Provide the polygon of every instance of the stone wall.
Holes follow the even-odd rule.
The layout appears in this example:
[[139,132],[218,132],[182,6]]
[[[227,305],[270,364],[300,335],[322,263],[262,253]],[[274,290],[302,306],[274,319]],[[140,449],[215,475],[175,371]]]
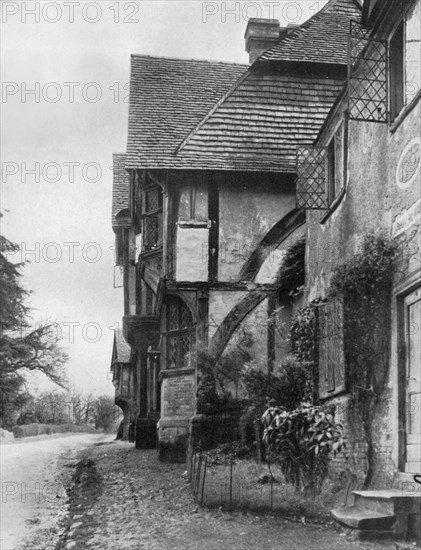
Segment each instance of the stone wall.
[[[398,402],[399,375],[397,302],[399,297],[421,282],[419,271],[421,266],[420,249],[421,236],[420,229],[421,212],[419,159],[420,155],[420,108],[419,101],[400,123],[391,129],[388,125],[369,122],[349,121],[348,176],[344,195],[333,212],[308,211],[307,220],[306,281],[306,297],[308,301],[327,294],[334,267],[354,255],[359,249],[365,234],[382,232],[399,245],[399,259],[396,266],[392,305],[391,357],[389,378],[384,400],[384,410],[379,412],[374,430],[376,451],[376,473],[373,483],[378,486],[388,486],[392,475],[399,468],[400,454]],[[332,470],[338,472],[353,462],[361,475],[364,471],[364,450],[358,443],[355,449],[350,448],[332,462]]]

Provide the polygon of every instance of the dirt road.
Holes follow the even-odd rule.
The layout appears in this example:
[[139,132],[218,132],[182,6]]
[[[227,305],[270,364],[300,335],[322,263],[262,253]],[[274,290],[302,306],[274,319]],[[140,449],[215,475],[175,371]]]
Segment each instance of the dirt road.
[[[115,436],[92,434],[71,434],[54,437],[42,436],[0,446],[2,499],[1,506],[1,535],[0,546],[1,550],[12,550],[19,549],[24,540],[30,538],[33,533],[39,529],[49,530],[53,532],[58,520],[65,512],[65,507],[67,496],[59,474],[63,460],[73,461],[76,452],[101,441],[108,441]],[[32,550],[39,550],[35,544]],[[44,550],[50,550],[50,548],[44,546]]]

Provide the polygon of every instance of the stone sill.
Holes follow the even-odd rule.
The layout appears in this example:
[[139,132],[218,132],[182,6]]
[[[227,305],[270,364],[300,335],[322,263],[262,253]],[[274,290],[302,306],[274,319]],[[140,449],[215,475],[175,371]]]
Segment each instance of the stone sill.
[[415,107],[419,103],[421,96],[421,90],[419,90],[415,96],[409,104],[405,105],[389,126],[389,131],[393,134],[402,123],[408,115]]
[[168,369],[160,371],[159,376],[159,381],[160,381],[165,378],[168,378],[182,376],[193,374],[195,374],[195,368],[193,367],[187,367],[189,368],[173,369]]

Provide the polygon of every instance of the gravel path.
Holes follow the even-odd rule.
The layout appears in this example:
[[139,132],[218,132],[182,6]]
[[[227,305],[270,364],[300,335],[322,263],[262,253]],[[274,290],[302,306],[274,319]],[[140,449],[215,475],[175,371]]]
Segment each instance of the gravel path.
[[338,528],[329,528],[325,526],[305,525],[269,515],[260,516],[244,513],[231,513],[201,509],[192,498],[184,475],[185,465],[159,463],[155,451],[136,451],[132,445],[120,442],[95,446],[79,454],[80,461],[74,475],[77,482],[71,494],[70,513],[66,520],[61,541],[56,550],[73,549],[124,550],[128,549],[147,550],[325,550],[394,549],[395,543],[365,543],[355,540]]

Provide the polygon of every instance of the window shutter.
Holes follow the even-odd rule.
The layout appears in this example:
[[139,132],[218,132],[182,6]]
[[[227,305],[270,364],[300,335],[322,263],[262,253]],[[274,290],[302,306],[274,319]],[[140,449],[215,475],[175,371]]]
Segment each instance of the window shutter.
[[296,160],[297,168],[296,204],[299,209],[307,209],[324,210],[328,208],[328,200],[326,184],[327,180],[326,174],[327,168],[326,162],[327,152],[325,147],[298,147]]
[[320,398],[325,398],[339,393],[345,390],[345,366],[344,353],[343,324],[343,306],[342,301],[336,299],[320,305],[318,313],[319,325],[319,392]]
[[350,119],[373,122],[388,123],[387,105],[388,97],[387,41],[370,38],[370,30],[364,27],[355,21],[351,21],[348,50],[348,95]]

